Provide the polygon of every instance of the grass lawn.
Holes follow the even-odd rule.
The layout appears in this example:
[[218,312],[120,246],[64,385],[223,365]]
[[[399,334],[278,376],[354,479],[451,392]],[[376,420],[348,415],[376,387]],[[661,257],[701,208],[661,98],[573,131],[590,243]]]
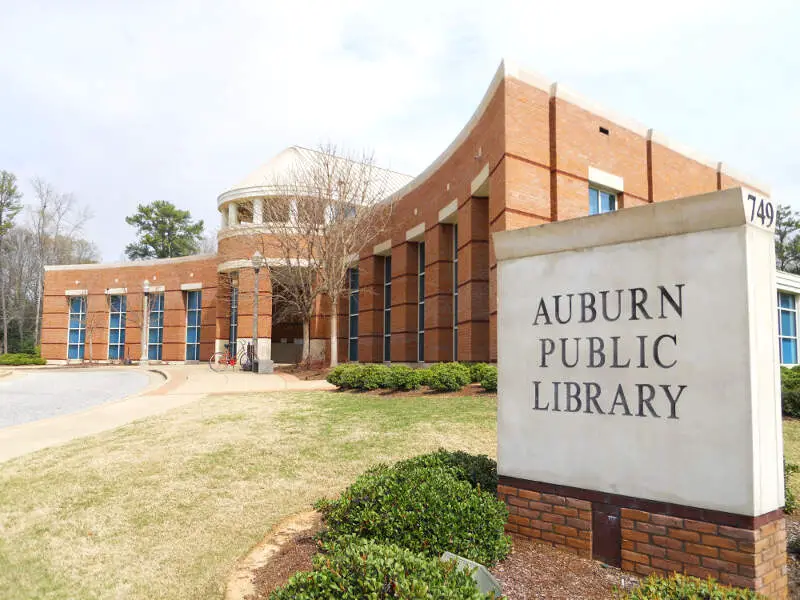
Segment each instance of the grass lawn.
[[[485,397],[380,398],[375,396],[323,393],[284,393],[207,398],[194,404],[99,435],[0,464],[0,595],[4,600],[57,599],[217,599],[223,596],[225,581],[235,562],[260,540],[276,521],[307,508],[320,496],[336,494],[368,466],[380,461],[392,461],[441,447],[495,455],[496,401]],[[800,427],[796,446],[800,454]]]
[[[800,465],[800,419],[784,419],[783,423],[784,439],[784,453],[786,461]],[[792,489],[797,497],[800,498],[800,473],[792,476],[790,483]]]

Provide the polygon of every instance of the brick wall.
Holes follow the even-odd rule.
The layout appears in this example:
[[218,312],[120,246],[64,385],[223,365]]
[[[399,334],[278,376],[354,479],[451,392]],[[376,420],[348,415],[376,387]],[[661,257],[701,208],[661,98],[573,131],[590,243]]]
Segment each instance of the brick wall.
[[[679,572],[705,579],[711,577],[729,585],[753,589],[769,598],[784,599],[788,591],[785,519],[780,511],[757,517],[749,517],[574,488],[501,476],[497,495],[507,506],[509,513],[506,532],[540,542],[588,558],[599,559],[641,576]],[[608,514],[618,515],[611,530],[602,528]]]

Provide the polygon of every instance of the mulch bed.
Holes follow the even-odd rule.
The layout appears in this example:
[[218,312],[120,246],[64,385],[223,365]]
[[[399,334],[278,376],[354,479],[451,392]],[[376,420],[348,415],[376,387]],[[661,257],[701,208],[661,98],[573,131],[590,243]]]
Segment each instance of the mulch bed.
[[330,371],[330,368],[326,366],[314,365],[309,366],[297,364],[295,365],[281,365],[275,367],[275,372],[290,374],[301,380],[320,380],[325,379]]
[[[512,553],[491,571],[501,584],[504,594],[508,600],[614,600],[614,587],[629,589],[638,581],[635,577],[617,569],[521,538],[514,537],[514,547]],[[311,531],[296,536],[271,558],[269,563],[254,572],[253,582],[257,591],[255,595],[248,596],[247,600],[267,600],[270,593],[287,582],[295,572],[311,570],[313,554],[318,550]]]

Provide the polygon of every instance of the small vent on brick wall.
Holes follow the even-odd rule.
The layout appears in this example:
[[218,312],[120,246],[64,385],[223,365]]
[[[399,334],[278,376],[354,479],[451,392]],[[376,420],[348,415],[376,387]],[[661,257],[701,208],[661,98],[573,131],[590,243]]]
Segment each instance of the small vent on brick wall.
[[606,128],[601,126],[599,129],[600,133],[605,135],[609,135],[609,130]]

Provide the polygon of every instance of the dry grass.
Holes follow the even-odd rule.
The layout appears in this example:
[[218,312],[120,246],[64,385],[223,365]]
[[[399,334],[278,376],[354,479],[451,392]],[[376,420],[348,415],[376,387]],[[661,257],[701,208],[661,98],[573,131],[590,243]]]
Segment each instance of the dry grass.
[[[790,419],[786,418],[783,422],[784,452],[786,461],[800,465],[800,419]],[[800,473],[791,476],[790,484],[791,488],[794,492],[797,498],[800,498]]]
[[442,446],[494,455],[496,406],[494,398],[377,398],[373,396],[323,393],[282,394],[212,397],[163,415],[0,465],[0,595],[5,599],[221,599],[225,580],[237,559],[257,543],[275,522],[290,514],[305,509],[318,497],[337,493],[368,466],[379,461],[393,461]]

